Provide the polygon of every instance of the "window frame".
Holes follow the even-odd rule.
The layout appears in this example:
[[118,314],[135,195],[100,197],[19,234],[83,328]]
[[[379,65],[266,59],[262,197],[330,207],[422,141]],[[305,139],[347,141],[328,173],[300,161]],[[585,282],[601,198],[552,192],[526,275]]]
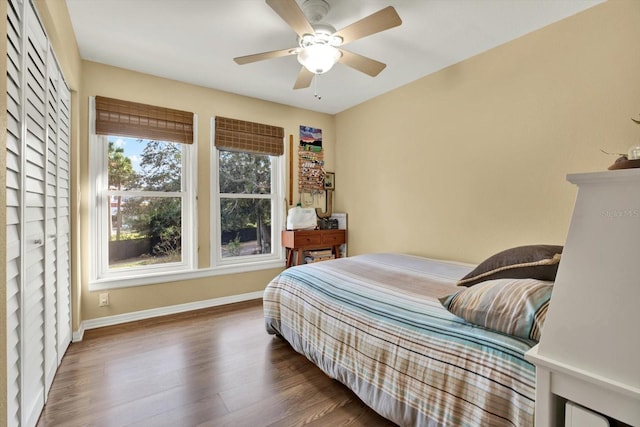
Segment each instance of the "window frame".
[[[210,140],[211,152],[211,174],[210,221],[211,227],[210,261],[212,270],[225,271],[232,273],[250,271],[261,269],[282,267],[284,262],[284,253],[281,243],[281,232],[284,228],[285,185],[284,181],[285,175],[285,166],[284,155],[280,156],[269,155],[271,163],[271,194],[236,194],[220,193],[219,172],[219,151],[225,151],[218,149],[215,145],[215,116],[211,120],[211,136]],[[228,257],[222,257],[221,239],[222,235],[220,201],[226,198],[246,198],[271,199],[271,253]]]
[[[89,290],[99,290],[157,283],[169,275],[173,276],[194,271],[197,267],[197,207],[196,203],[197,187],[197,164],[196,160],[197,146],[197,115],[194,115],[194,144],[183,144],[181,192],[162,192],[163,196],[181,197],[182,256],[180,262],[154,265],[119,270],[109,269],[108,243],[110,239],[109,226],[107,219],[110,214],[109,198],[115,191],[108,188],[108,170],[107,166],[108,150],[108,136],[95,134],[95,98],[90,96],[89,109],[89,160],[90,190],[89,206],[90,216],[90,247],[91,257]],[[156,196],[161,192],[138,191],[130,191],[129,196]]]

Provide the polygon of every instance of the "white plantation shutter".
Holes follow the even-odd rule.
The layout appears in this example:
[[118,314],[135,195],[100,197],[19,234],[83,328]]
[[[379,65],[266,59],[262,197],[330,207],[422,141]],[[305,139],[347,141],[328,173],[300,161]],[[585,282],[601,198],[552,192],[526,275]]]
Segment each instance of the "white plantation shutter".
[[21,221],[23,217],[21,204],[22,196],[22,99],[22,62],[23,52],[22,31],[24,7],[22,1],[10,0],[7,5],[7,141],[6,155],[7,159],[6,195],[7,201],[7,228],[6,233],[7,271],[6,275],[7,313],[7,425],[11,426],[20,424],[20,371],[21,337],[20,333],[22,296],[22,266],[21,245],[22,225]]
[[57,65],[46,36],[30,3],[22,0],[9,0],[7,4],[8,41],[7,46],[7,245],[7,426],[34,426],[38,419],[54,375],[63,353],[70,341],[69,222],[69,94]]
[[72,339],[71,314],[71,300],[70,285],[71,281],[70,270],[70,144],[70,110],[71,102],[69,90],[61,77],[59,91],[58,106],[57,197],[57,255],[56,278],[57,288],[56,308],[57,318],[57,364],[59,365],[66,350]]
[[[57,176],[58,170],[58,131],[59,89],[61,77],[55,62],[50,60],[47,64],[47,92],[46,115],[46,190],[45,209],[46,213],[45,232],[45,327],[44,335],[45,341],[45,395],[47,395],[58,365],[57,348],[57,256],[58,198],[58,180]],[[52,51],[49,56],[53,57]]]
[[24,267],[22,307],[24,312],[21,323],[23,334],[21,350],[22,362],[21,370],[22,420],[25,425],[34,425],[44,404],[45,380],[44,374],[45,278],[45,223],[46,159],[45,155],[46,145],[46,91],[47,71],[46,60],[48,52],[47,39],[38,22],[31,14],[31,7],[26,7],[26,26],[25,71],[23,78],[25,95],[25,141],[22,162],[24,169],[23,212],[24,232],[22,242],[24,253],[23,263]]

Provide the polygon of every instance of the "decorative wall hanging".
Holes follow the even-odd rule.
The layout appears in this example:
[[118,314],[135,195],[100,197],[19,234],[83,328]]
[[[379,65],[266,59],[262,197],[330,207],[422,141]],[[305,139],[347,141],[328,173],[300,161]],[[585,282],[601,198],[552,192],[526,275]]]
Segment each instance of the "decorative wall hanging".
[[325,198],[326,197],[325,201],[326,205],[324,212],[321,208],[316,208],[316,215],[318,218],[325,219],[329,218],[332,214],[333,202],[333,190],[328,190],[327,189]]
[[325,172],[324,179],[324,189],[327,190],[335,190],[335,174],[332,172]]
[[298,190],[301,195],[304,193],[309,193],[313,195],[323,193],[324,191],[325,179],[323,152],[317,152],[300,150],[298,153],[299,162],[298,163]]
[[300,125],[300,147],[308,151],[320,152],[322,149],[322,130],[316,128]]

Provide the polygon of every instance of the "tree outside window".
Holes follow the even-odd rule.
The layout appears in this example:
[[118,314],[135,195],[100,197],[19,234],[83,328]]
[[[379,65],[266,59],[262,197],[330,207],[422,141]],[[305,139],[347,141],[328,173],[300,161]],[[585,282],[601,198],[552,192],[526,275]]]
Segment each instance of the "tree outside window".
[[272,250],[271,243],[271,230],[272,220],[271,216],[272,202],[272,163],[269,155],[257,154],[219,150],[219,205],[221,233],[220,248],[222,258],[263,254],[270,254]]
[[163,264],[182,261],[182,212],[183,194],[181,190],[182,184],[182,144],[151,140],[113,137],[109,136],[108,164],[110,216],[109,268],[137,267],[152,264]]

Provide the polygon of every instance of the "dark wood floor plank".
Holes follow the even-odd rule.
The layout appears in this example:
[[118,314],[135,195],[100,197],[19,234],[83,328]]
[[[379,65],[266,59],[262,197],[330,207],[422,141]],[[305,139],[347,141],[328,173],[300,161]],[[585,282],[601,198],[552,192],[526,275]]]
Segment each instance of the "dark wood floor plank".
[[71,344],[56,375],[47,403],[38,423],[38,427],[95,426],[103,427],[118,426],[154,427],[161,426],[341,426],[389,426],[393,425],[366,406],[347,388],[330,378],[281,339],[269,335],[265,332],[261,300],[252,301],[87,331],[82,342]]

